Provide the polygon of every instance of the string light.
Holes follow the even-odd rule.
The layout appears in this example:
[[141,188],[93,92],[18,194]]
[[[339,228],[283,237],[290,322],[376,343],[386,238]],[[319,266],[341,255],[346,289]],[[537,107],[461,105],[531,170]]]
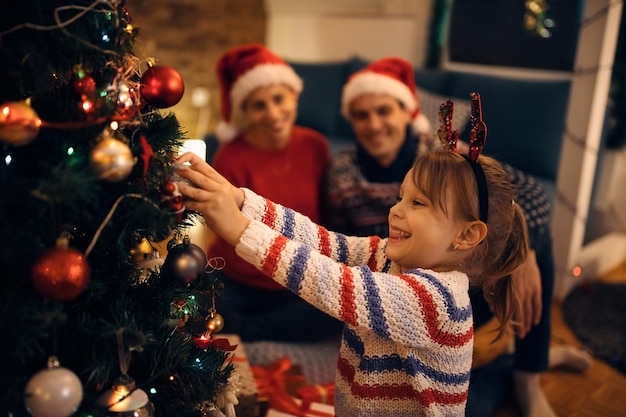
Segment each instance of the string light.
[[546,39],[551,37],[552,35],[551,29],[555,27],[556,25],[555,21],[551,18],[548,15],[549,6],[547,0],[527,0],[525,4],[526,11],[524,15],[524,26],[527,31]]

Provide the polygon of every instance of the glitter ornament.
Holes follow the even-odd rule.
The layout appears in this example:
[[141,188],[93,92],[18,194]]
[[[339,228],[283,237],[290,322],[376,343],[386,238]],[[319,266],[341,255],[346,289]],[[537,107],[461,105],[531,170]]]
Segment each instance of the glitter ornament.
[[205,252],[197,245],[190,243],[189,237],[185,236],[182,243],[175,246],[170,249],[167,255],[163,266],[169,274],[180,281],[185,284],[189,284],[197,279],[205,270],[207,263],[207,258]]
[[9,102],[0,106],[0,141],[16,146],[25,145],[29,143],[38,135],[42,122],[38,115],[26,101],[21,102]]
[[52,299],[59,301],[68,301],[73,299],[83,292],[90,281],[90,267],[82,253],[68,246],[68,242],[67,238],[59,238],[56,243],[56,247],[46,252],[34,265],[31,272],[34,287],[41,294]]
[[105,133],[103,139],[98,142],[91,152],[91,164],[99,179],[109,182],[118,182],[128,177],[132,170],[137,160],[133,155],[127,144]]
[[72,90],[76,93],[80,95],[85,94],[89,95],[93,95],[95,91],[96,87],[96,83],[92,76],[80,75],[73,80],[72,85]]
[[178,103],[181,99],[184,93],[184,83],[180,74],[173,68],[166,66],[155,65],[149,67],[141,77],[140,88],[140,97],[147,103],[158,108],[168,108]]
[[80,379],[71,371],[66,368],[60,366],[59,361],[53,356],[48,359],[48,367],[34,375],[28,382],[25,389],[25,406],[29,413],[34,417],[67,417],[73,414],[77,409],[83,397],[83,388]]

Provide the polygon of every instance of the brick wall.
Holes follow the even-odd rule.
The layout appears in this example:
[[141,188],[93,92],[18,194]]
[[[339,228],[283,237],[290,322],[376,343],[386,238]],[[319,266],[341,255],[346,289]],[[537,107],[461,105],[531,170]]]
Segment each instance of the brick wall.
[[[185,93],[182,100],[176,105],[164,111],[173,111],[190,138],[202,137],[204,133],[212,131],[220,118],[219,101],[219,92],[215,70],[216,61],[224,51],[234,46],[247,43],[264,43],[266,32],[266,11],[264,7],[264,0],[128,0],[127,7],[135,25],[140,28],[139,40],[134,51],[136,56],[143,60],[152,57],[156,59],[157,64],[167,65],[176,69],[183,77],[185,84]],[[191,93],[197,88],[206,88],[210,93],[210,112],[193,106]],[[198,120],[208,121],[198,126]]]

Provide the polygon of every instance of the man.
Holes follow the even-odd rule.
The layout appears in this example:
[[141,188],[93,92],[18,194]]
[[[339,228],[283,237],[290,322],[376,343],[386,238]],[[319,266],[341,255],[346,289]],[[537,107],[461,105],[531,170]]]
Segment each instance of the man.
[[[341,100],[342,113],[352,125],[357,141],[356,147],[346,149],[335,155],[326,172],[324,222],[329,229],[355,235],[377,235],[387,237],[387,214],[399,195],[399,186],[417,154],[441,146],[430,123],[420,112],[413,68],[409,62],[398,58],[385,58],[373,62],[350,77],[344,87]],[[525,211],[533,250],[527,263],[513,275],[513,285],[520,300],[521,308],[513,318],[519,324],[515,327],[516,339],[514,355],[504,355],[485,367],[473,370],[467,408],[467,416],[489,416],[504,402],[512,382],[524,416],[555,416],[539,385],[539,373],[551,366],[566,364],[583,370],[589,363],[589,358],[569,347],[549,350],[550,334],[550,315],[554,276],[551,236],[549,230],[550,206],[546,192],[534,178],[508,165],[503,164],[512,182],[518,186],[518,203]],[[493,316],[481,292],[473,291],[471,295],[476,329],[486,322]],[[467,153],[467,144],[460,148],[459,153]]]

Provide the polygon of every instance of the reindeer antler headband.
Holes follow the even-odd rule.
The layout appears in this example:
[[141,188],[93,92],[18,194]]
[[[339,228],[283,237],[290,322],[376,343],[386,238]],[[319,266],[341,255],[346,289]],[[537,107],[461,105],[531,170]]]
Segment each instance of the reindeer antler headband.
[[[488,190],[486,178],[483,170],[478,160],[478,158],[484,147],[487,131],[486,125],[482,118],[482,107],[480,94],[473,92],[470,95],[471,103],[469,155],[463,155],[470,165],[475,175],[478,188],[480,221],[487,223],[488,211]],[[453,104],[452,100],[448,100],[441,104],[439,114],[440,127],[438,130],[438,136],[445,150],[456,152],[458,139],[458,130],[452,130],[452,126]]]

